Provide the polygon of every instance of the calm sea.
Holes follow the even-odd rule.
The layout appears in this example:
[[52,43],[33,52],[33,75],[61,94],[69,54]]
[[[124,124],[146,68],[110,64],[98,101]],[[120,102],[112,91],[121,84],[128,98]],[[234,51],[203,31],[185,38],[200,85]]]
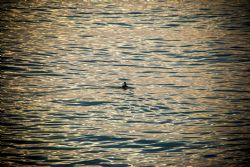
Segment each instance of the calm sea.
[[[214,1],[164,0],[39,0],[16,1],[1,0],[0,5],[0,59],[1,67],[0,80],[1,88],[0,101],[1,165],[6,166],[102,166],[107,167],[148,166],[246,166],[249,160],[250,120],[250,6],[249,0],[218,0]],[[121,85],[125,82],[134,89],[122,90]]]

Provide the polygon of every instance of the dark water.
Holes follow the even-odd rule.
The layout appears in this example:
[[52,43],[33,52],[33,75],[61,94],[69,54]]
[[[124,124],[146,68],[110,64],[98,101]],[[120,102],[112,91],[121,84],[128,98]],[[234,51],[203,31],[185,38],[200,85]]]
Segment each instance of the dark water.
[[[103,166],[246,166],[249,159],[250,101],[249,73],[250,69],[250,18],[249,1],[178,1],[142,0],[132,1],[104,0],[40,1],[31,0],[27,1],[0,1],[1,12],[0,16],[1,88],[0,102],[1,116],[1,164],[8,166],[86,166],[90,165]],[[118,89],[124,81],[136,89]]]

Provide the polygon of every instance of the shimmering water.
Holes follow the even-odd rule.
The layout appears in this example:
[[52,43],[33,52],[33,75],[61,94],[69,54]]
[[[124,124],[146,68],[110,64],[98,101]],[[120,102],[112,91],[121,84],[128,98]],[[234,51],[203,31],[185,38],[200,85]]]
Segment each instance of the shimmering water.
[[[249,85],[250,59],[250,18],[249,1],[198,1],[122,0],[95,0],[49,1],[45,0],[13,1],[2,0],[0,4],[1,12],[0,16],[1,88],[0,102],[1,116],[1,164],[8,166],[86,166],[90,165],[105,166],[246,166],[249,159],[249,127],[250,89]],[[119,88],[125,80],[134,89],[124,90]]]

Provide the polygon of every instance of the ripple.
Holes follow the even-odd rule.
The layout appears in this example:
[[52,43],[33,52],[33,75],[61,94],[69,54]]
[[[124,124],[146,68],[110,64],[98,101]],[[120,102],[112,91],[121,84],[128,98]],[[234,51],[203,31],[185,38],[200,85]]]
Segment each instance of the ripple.
[[91,160],[79,161],[74,163],[64,164],[57,165],[53,165],[54,167],[61,166],[67,166],[82,165],[101,165],[105,162],[110,162],[108,160],[102,159],[93,159]]
[[172,149],[176,149],[176,147],[182,147],[179,149],[182,149],[185,145],[184,143],[180,142],[160,142],[156,143],[153,143],[149,146],[156,147],[158,148],[146,149],[144,149],[143,152],[148,153],[156,152],[165,151]]
[[112,102],[102,101],[80,101],[77,99],[72,99],[68,100],[54,100],[50,102],[62,104],[66,106],[90,106],[101,105],[109,103],[110,103]]

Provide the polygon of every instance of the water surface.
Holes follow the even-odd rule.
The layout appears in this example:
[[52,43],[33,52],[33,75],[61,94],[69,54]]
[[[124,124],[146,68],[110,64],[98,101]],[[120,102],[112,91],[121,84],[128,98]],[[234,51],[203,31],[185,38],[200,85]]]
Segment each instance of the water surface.
[[[239,166],[246,166],[249,159],[249,120],[250,96],[249,77],[250,61],[249,1],[165,1],[155,0],[145,1],[141,0],[135,1],[84,1],[80,0],[66,1],[38,1],[32,0],[16,2],[0,1],[0,16],[1,88],[0,102],[1,116],[1,163],[7,166],[86,166],[90,165],[103,166]],[[119,88],[125,81],[135,89],[124,90]]]

